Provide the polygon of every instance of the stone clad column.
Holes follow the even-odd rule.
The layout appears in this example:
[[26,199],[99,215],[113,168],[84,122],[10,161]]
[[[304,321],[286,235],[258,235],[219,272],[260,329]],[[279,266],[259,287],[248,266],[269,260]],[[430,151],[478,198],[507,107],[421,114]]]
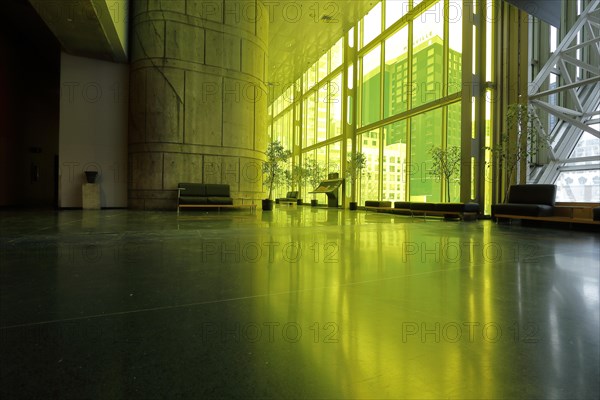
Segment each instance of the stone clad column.
[[267,88],[265,84],[268,46],[268,10],[260,0],[133,0],[132,37],[132,55],[130,81],[129,174],[129,207],[136,209],[175,209],[177,184],[181,182],[228,183],[233,197],[261,198],[263,190],[260,170],[267,144]]

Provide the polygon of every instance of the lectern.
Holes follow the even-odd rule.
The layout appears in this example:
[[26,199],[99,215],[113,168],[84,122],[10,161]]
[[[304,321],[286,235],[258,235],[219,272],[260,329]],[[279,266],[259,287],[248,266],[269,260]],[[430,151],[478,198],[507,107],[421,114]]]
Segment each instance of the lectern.
[[344,181],[343,179],[329,179],[320,183],[316,189],[309,193],[323,193],[327,195],[328,201],[328,207],[337,208],[339,205],[339,200],[340,196],[339,194],[339,190],[342,185]]

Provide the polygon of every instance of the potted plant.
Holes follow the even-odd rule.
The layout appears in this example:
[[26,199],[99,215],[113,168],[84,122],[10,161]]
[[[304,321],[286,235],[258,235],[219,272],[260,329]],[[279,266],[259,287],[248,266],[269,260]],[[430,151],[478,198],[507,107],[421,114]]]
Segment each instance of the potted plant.
[[461,149],[457,146],[451,146],[446,149],[436,146],[432,146],[429,151],[432,158],[433,165],[429,172],[432,175],[445,182],[446,189],[444,202],[450,202],[451,197],[450,190],[450,184],[452,180],[452,176],[460,172],[461,162]]
[[84,171],[86,178],[87,183],[95,183],[98,175],[98,171],[91,170],[88,170]]
[[274,186],[283,182],[286,178],[286,172],[282,166],[283,163],[291,156],[291,152],[289,150],[285,150],[282,144],[278,141],[274,141],[269,144],[266,154],[267,159],[263,164],[262,170],[264,177],[263,184],[269,188],[268,194],[268,198],[262,201],[262,210],[269,211],[273,209],[273,200],[272,198]]
[[505,123],[505,130],[501,135],[499,142],[494,147],[485,147],[485,150],[490,151],[491,155],[491,159],[488,166],[497,168],[495,176],[500,176],[504,174],[505,189],[503,202],[507,201],[509,187],[516,178],[516,174],[521,166],[528,161],[530,166],[538,165],[534,159],[540,150],[546,149],[549,145],[548,136],[539,128],[541,124],[537,116],[528,109],[527,105],[521,104],[510,104],[507,109]]
[[366,157],[364,153],[360,152],[350,153],[347,158],[346,167],[345,173],[347,178],[349,178],[351,182],[353,190],[352,196],[352,200],[349,204],[350,210],[357,210],[358,204],[355,199],[356,193],[356,181],[358,177],[362,175],[363,171],[366,167]]
[[[306,175],[306,179],[313,189],[317,188],[320,183],[324,180],[325,174],[325,168],[318,163],[314,158],[310,158],[305,161],[304,168]],[[313,193],[313,198],[311,201],[311,206],[318,206],[318,201],[316,198],[316,193]]]

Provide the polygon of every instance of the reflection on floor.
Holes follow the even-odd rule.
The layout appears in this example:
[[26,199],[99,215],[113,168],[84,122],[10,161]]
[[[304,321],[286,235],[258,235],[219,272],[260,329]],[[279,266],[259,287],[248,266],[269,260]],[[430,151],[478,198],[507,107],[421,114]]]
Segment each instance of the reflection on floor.
[[478,399],[490,398],[599,399],[599,283],[600,235],[594,233],[499,225],[489,221],[457,222],[370,213],[282,206],[269,213],[223,212],[186,212],[177,218],[174,212],[141,212],[121,210],[40,212],[0,212],[1,398],[50,398],[329,398]]

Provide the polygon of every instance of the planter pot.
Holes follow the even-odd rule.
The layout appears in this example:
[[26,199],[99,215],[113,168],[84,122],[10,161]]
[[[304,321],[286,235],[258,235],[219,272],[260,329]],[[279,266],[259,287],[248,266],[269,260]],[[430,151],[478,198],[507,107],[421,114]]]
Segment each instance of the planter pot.
[[86,176],[87,183],[95,183],[98,175],[98,171],[84,171]]
[[316,207],[318,204],[318,200],[316,199],[312,199],[310,204],[311,204],[312,207]]
[[358,206],[358,203],[356,202],[349,202],[349,209],[352,210],[357,210]]
[[273,209],[273,200],[267,199],[263,199],[262,202],[262,210],[265,211],[272,211]]

